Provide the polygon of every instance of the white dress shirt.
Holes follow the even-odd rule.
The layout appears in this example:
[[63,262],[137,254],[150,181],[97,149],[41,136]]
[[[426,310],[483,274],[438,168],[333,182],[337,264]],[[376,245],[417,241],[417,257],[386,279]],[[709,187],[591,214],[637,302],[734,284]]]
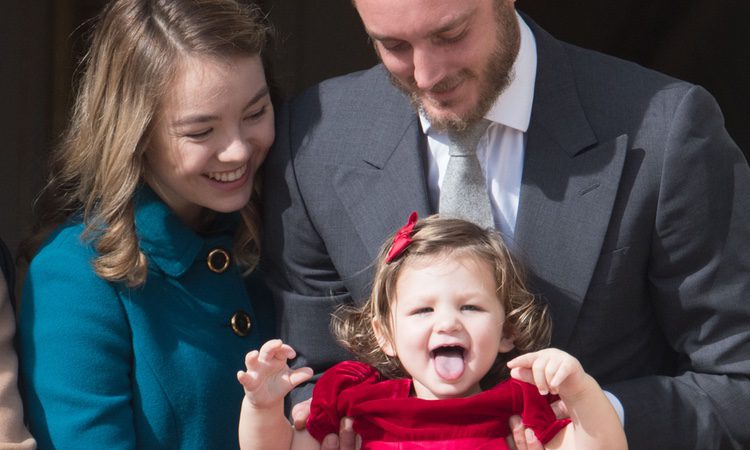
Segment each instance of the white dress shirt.
[[[500,95],[484,117],[490,121],[490,125],[478,144],[477,156],[484,172],[491,204],[495,225],[504,235],[513,236],[517,215],[525,146],[525,133],[528,129],[533,99],[537,59],[535,39],[530,29],[519,16],[521,36],[519,52],[513,66],[511,83]],[[433,210],[438,210],[440,189],[449,158],[449,139],[446,133],[432,129],[425,114],[420,114],[420,121],[428,142],[428,187]]]

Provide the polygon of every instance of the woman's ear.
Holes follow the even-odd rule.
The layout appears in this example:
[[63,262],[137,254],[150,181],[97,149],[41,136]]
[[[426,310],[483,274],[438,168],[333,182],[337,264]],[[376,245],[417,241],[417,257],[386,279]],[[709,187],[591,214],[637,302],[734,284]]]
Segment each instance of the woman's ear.
[[393,346],[389,337],[389,333],[386,332],[387,328],[379,319],[373,317],[371,324],[374,333],[378,344],[381,350],[387,355],[391,357],[396,357],[396,352]]

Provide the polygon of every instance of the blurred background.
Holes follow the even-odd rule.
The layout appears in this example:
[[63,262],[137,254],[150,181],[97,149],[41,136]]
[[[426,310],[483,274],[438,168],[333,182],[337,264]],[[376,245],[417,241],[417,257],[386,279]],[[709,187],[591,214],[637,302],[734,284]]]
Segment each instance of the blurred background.
[[[750,0],[516,0],[517,7],[558,38],[636,62],[642,65],[703,86],[716,97],[723,111],[729,132],[750,160]],[[91,20],[107,1],[103,0],[6,0],[0,8],[0,58],[0,99],[0,226],[0,235],[14,251],[30,223],[31,205],[44,179],[47,155],[62,131],[68,114],[76,65],[85,46],[84,37]],[[377,61],[350,0],[258,0],[278,32],[271,55],[274,83],[283,97],[287,97],[322,79],[372,66]]]

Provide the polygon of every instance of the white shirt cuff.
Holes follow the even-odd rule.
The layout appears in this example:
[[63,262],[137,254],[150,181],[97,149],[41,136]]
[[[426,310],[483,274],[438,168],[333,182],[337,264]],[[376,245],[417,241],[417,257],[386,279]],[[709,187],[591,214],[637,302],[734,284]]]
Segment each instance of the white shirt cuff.
[[621,403],[617,397],[608,391],[604,390],[603,392],[610,402],[614,408],[617,414],[621,424],[624,426],[624,409]]

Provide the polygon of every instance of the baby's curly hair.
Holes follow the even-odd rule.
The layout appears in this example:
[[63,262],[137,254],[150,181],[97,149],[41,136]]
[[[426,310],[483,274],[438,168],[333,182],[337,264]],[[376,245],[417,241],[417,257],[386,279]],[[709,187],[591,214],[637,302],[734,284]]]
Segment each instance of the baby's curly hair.
[[506,316],[504,325],[514,338],[514,350],[499,354],[492,368],[481,382],[482,388],[486,389],[509,377],[508,361],[521,354],[541,349],[549,345],[551,330],[551,323],[547,306],[539,303],[526,287],[522,269],[513,257],[497,231],[483,228],[464,220],[433,215],[416,222],[411,235],[411,243],[397,256],[387,263],[387,256],[396,233],[391,236],[381,248],[376,263],[375,274],[371,296],[362,306],[342,306],[335,313],[331,324],[332,330],[339,342],[358,359],[376,368],[387,378],[409,377],[398,358],[388,356],[382,350],[373,329],[373,320],[381,323],[386,338],[393,342],[392,312],[390,300],[395,298],[396,283],[402,269],[418,258],[453,255],[459,253],[473,257],[490,265],[495,274],[497,297],[502,303]]

